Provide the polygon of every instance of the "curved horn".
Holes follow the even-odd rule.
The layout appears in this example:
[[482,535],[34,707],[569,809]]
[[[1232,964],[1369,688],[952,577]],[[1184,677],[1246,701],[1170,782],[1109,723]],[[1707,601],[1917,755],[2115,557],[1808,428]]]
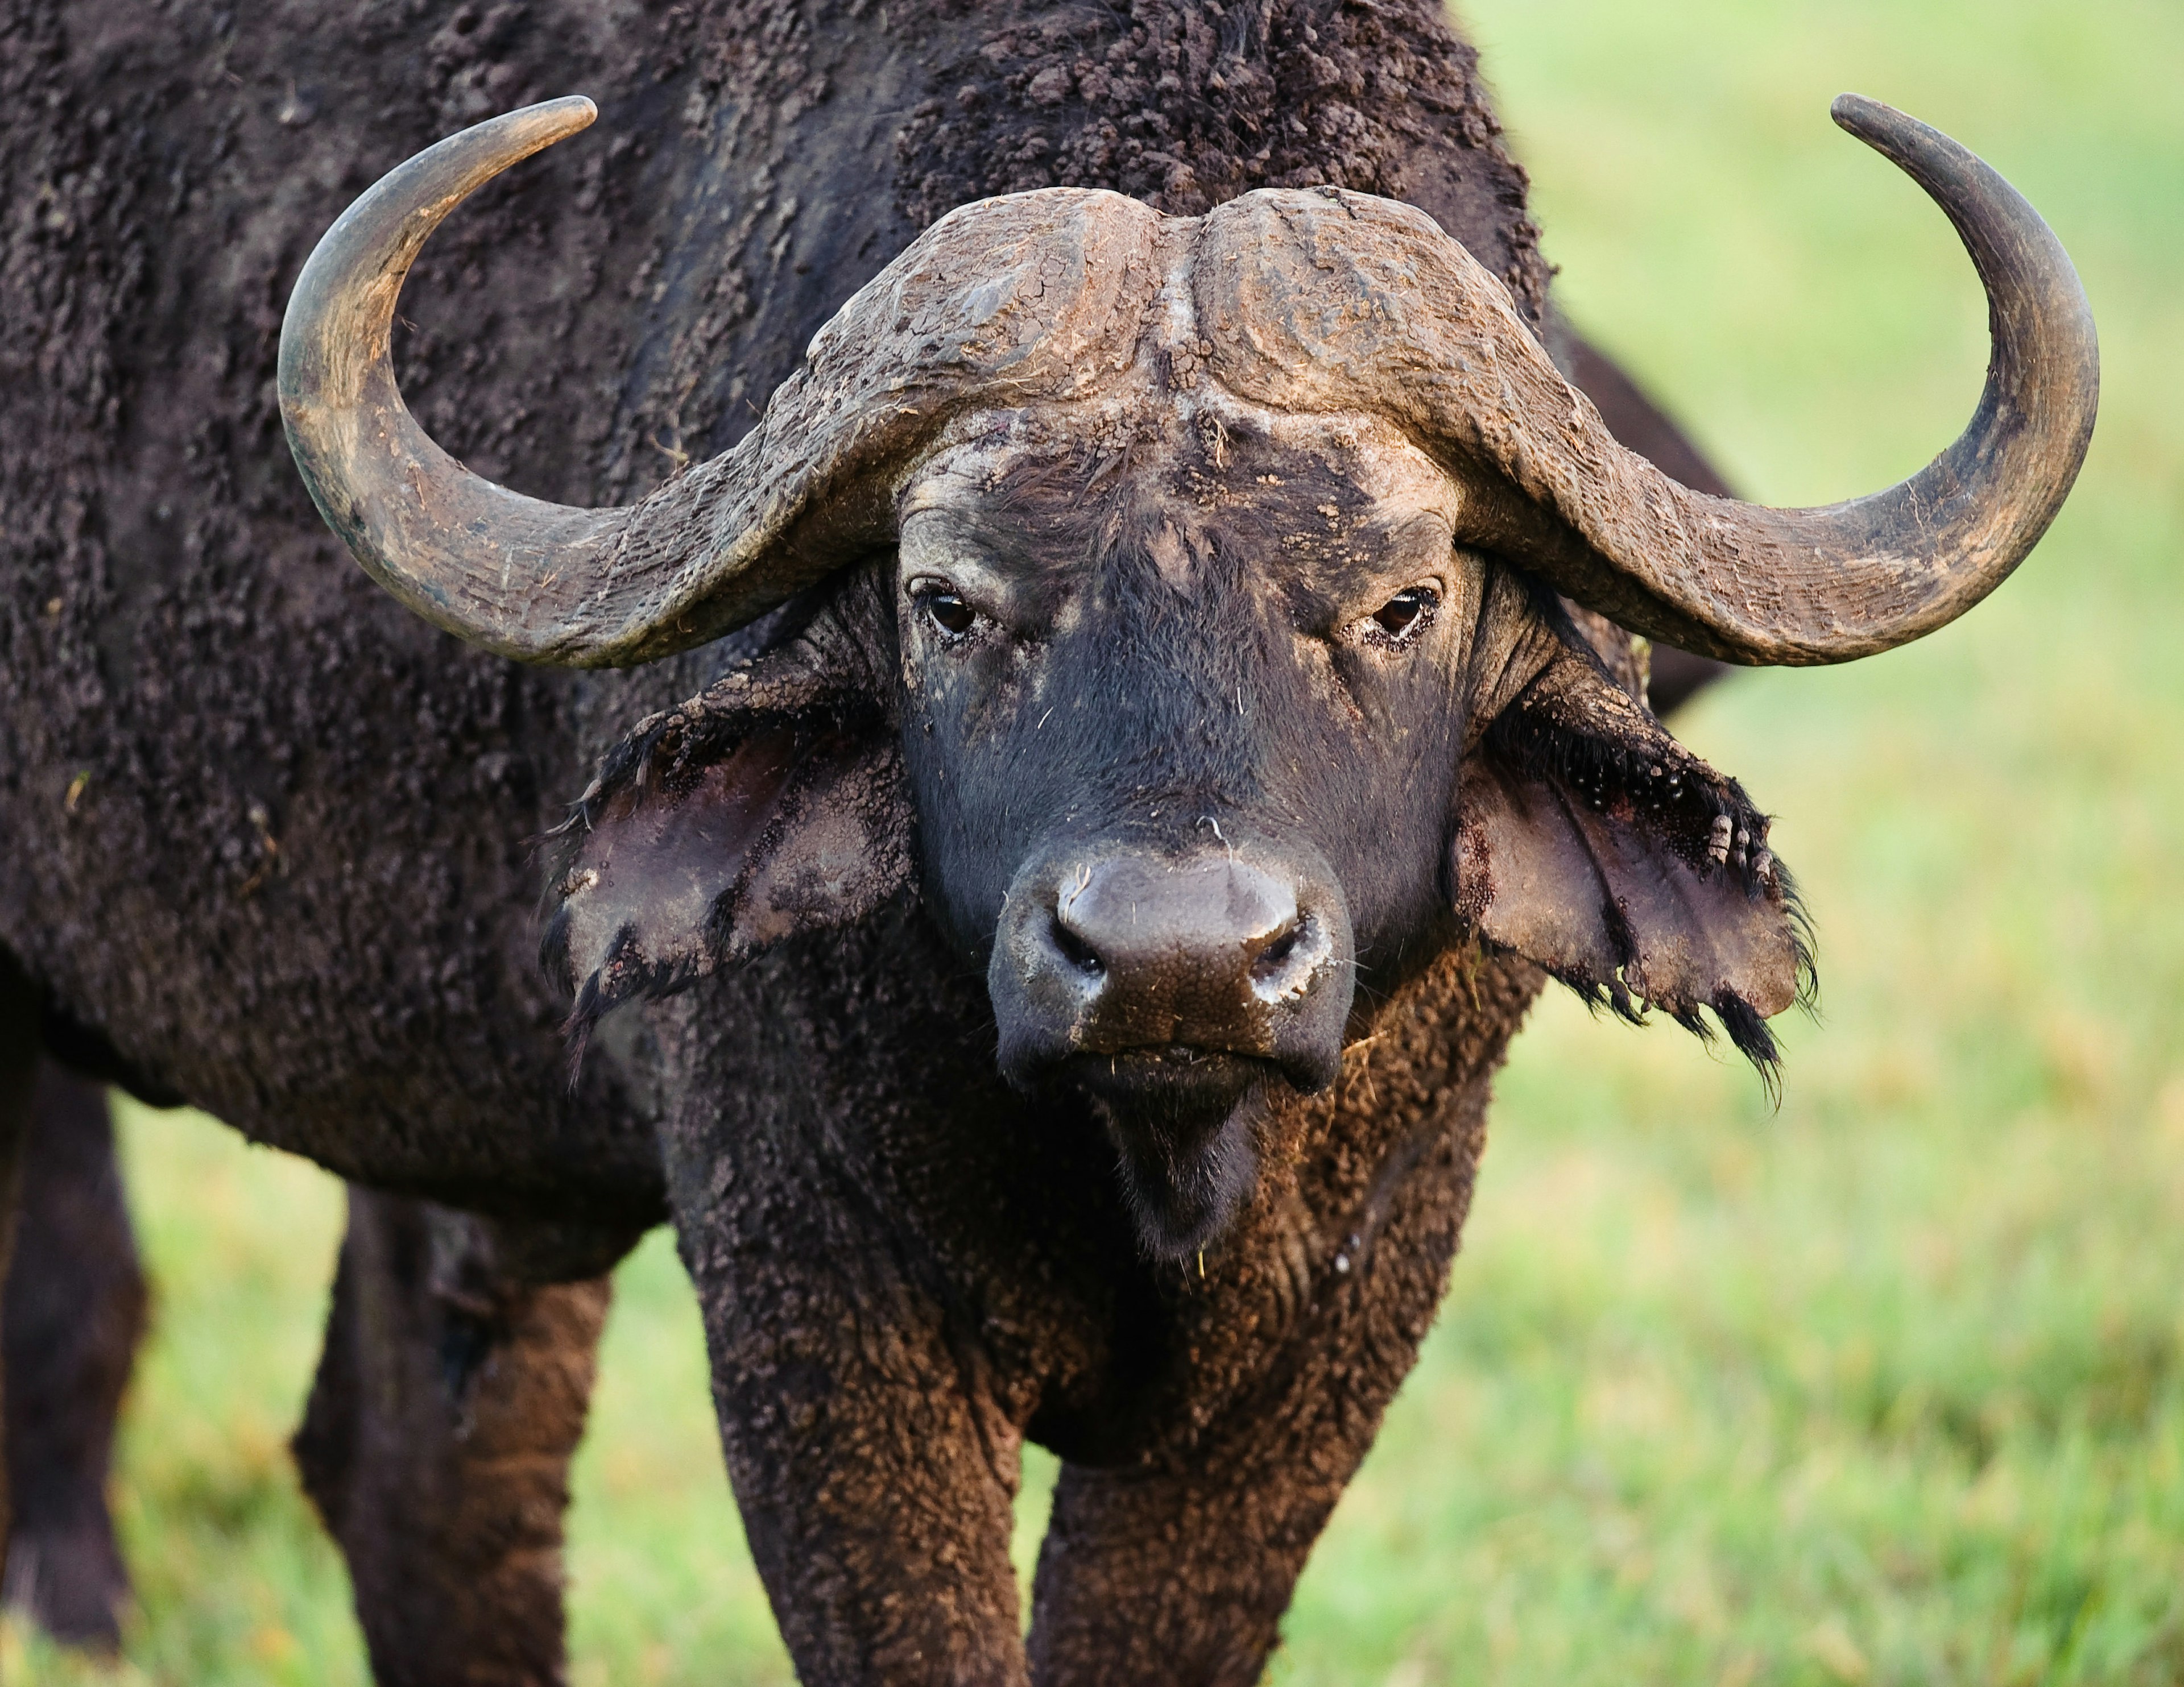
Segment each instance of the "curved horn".
[[[1831,108],[1837,123],[1900,165],[1943,208],[1962,237],[1989,297],[1992,355],[1981,404],[1960,439],[1916,476],[1875,495],[1820,509],[1778,509],[1692,493],[1614,442],[1590,403],[1562,380],[1492,277],[1418,212],[1346,194],[1308,205],[1305,195],[1260,195],[1237,202],[1232,260],[1201,291],[1208,320],[1280,324],[1217,337],[1217,373],[1247,393],[1307,394],[1329,407],[1366,401],[1393,415],[1429,447],[1495,468],[1524,498],[1481,501],[1472,539],[1507,548],[1561,590],[1635,632],[1734,662],[1793,665],[1841,661],[1886,650],[1933,631],[1972,606],[2003,580],[2041,537],[2071,487],[2091,439],[2098,398],[2098,345],[2089,307],[2068,255],[2036,213],[1995,170],[1942,133],[1874,100],[1845,94]],[[1280,367],[1299,355],[1322,366],[1315,375]],[[1380,229],[1360,242],[1360,217]],[[1251,198],[1286,203],[1245,209]]]
[[576,96],[493,119],[442,142],[392,171],[352,205],[319,242],[300,275],[284,318],[277,379],[283,419],[293,455],[317,508],[365,569],[399,601],[434,624],[504,655],[548,660],[565,650],[591,565],[613,553],[632,512],[570,508],[515,494],[471,473],[439,448],[411,417],[395,385],[389,352],[390,326],[403,281],[426,239],[465,197],[512,164],[589,125],[597,114],[592,100]]
[[283,322],[278,389],[290,445],[315,504],[365,569],[410,609],[465,640],[519,660],[586,666],[629,665],[689,649],[732,631],[892,535],[892,477],[953,414],[979,402],[1080,395],[1128,365],[1151,287],[1155,213],[1116,194],[1068,191],[966,208],[938,222],[836,314],[743,441],[627,509],[584,509],[523,497],[471,474],[438,448],[409,415],[393,378],[388,333],[402,281],[426,237],[465,196],[513,164],[589,125],[596,108],[580,96],[538,104],[476,125],[418,154],[374,185],[328,231],[303,269]]

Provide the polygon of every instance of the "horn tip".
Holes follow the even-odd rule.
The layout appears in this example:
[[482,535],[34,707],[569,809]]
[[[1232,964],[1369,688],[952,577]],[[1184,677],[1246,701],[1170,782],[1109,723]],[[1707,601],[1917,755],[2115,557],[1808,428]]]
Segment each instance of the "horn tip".
[[1830,115],[1835,122],[1847,131],[1863,138],[1874,129],[1886,124],[1888,119],[1903,115],[1882,102],[1858,93],[1846,92],[1836,96],[1830,104]]
[[1847,92],[1837,96],[1830,105],[1830,116],[1840,128],[1925,182],[1922,167],[1912,162],[1920,158],[1932,161],[1923,169],[1935,168],[1939,161],[1948,161],[1953,169],[1970,157],[1960,145],[1944,134],[1901,109],[1867,96]]
[[598,119],[598,106],[588,96],[571,95],[541,103],[517,114],[537,120],[555,142],[590,126]]

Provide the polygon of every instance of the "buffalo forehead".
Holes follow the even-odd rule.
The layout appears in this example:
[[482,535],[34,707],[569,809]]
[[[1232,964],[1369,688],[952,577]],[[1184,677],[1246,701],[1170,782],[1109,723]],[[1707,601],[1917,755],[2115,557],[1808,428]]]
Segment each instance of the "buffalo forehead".
[[1205,393],[1141,393],[1108,404],[1044,405],[964,418],[907,479],[897,501],[905,577],[949,555],[973,553],[989,563],[1047,567],[1056,560],[1041,534],[1067,541],[1074,526],[1096,523],[1119,494],[1142,509],[1157,505],[1169,514],[1148,532],[1177,533],[1216,528],[1264,539],[1298,571],[1426,568],[1442,565],[1466,500],[1464,488],[1385,419],[1367,414],[1289,415]]

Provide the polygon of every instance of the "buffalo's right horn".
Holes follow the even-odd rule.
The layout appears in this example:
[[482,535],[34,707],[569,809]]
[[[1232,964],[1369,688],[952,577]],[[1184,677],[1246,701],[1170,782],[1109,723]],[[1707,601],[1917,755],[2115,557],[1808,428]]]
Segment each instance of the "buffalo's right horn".
[[426,237],[465,196],[513,164],[589,125],[593,102],[571,97],[507,114],[446,139],[397,168],[362,196],[320,241],[298,279],[282,327],[278,391],[291,447],[315,503],[365,569],[407,607],[465,640],[519,660],[581,666],[624,665],[691,649],[749,621],[892,535],[894,478],[950,416],[975,404],[1072,397],[1128,366],[1134,331],[1155,283],[1145,259],[1158,218],[1116,194],[1066,191],[944,217],[853,298],[814,339],[805,364],[773,396],[760,421],[732,448],[627,508],[589,510],[526,498],[471,474],[438,448],[410,415],[396,387],[388,350],[391,324],[403,280]]

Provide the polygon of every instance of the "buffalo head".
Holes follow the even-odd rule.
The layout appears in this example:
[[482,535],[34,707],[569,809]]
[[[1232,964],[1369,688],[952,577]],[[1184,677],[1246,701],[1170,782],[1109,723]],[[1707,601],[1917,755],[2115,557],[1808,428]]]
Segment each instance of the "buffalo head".
[[1749,1055],[1772,1058],[1764,1020],[1794,999],[1803,959],[1787,883],[1745,794],[1676,745],[1646,710],[1619,637],[1589,637],[1580,618],[1744,663],[1827,663],[1891,648],[1945,623],[1994,587],[2033,545],[2068,490],[2091,434],[2098,375],[2090,316],[2066,257],[2029,205],[1962,148],[1889,109],[1846,97],[1836,119],[1911,172],[1956,221],[1993,301],[1994,355],[1983,402],[1962,439],[1911,481],[1851,504],[1782,511],[1692,493],[1618,445],[1518,317],[1506,291],[1420,211],[1339,190],[1264,191],[1184,220],[1112,193],[1056,188],[979,203],[944,217],[843,308],[743,442],[627,509],[579,510],[522,498],[465,473],[416,428],[393,384],[387,331],[404,273],[437,220],[492,174],[591,120],[588,102],[561,101],[482,125],[423,153],[373,187],[329,232],[300,279],[283,333],[281,392],[292,443],[320,509],[369,571],[409,606],[464,637],[526,660],[622,665],[695,647],[787,603],[794,621],[768,652],[638,731],[594,782],[550,943],[579,986],[578,1030],[621,999],[664,992],[793,933],[861,917],[914,883],[941,932],[989,978],[1001,1070],[1015,1084],[1089,1091],[1112,1133],[1149,1246],[1188,1250],[1219,1227],[1252,1171],[1240,1103],[1260,1086],[1331,1082],[1362,989],[1383,991],[1457,940],[1503,945],[1625,1011],[1655,1005],[1695,1029],[1709,1010]]

